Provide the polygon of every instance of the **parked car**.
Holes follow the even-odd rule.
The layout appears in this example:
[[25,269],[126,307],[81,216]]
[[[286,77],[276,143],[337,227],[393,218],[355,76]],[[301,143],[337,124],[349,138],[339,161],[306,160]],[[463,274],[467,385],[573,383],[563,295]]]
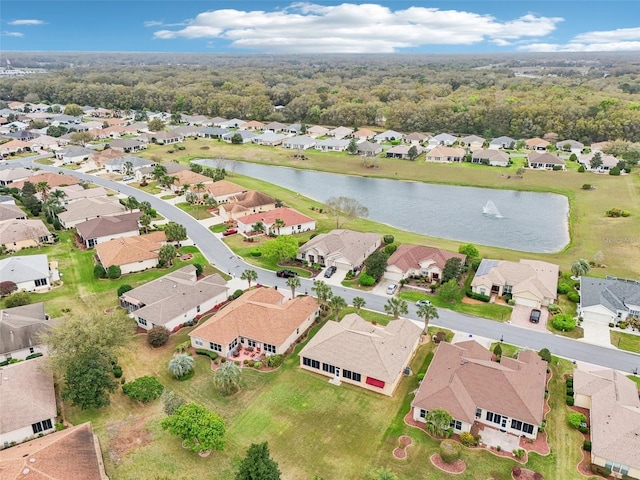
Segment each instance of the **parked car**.
[[338,267],[332,266],[331,266],[327,268],[324,274],[325,279],[326,278],[329,278],[336,272],[337,268]]
[[130,181],[134,179],[134,177],[133,176],[127,175],[122,177],[122,181]]
[[222,233],[223,236],[227,236],[238,233],[238,229],[236,228],[230,228],[228,229]]
[[529,319],[531,323],[539,323],[539,322],[541,315],[541,310],[537,309],[532,309],[531,314],[530,312],[530,317]]
[[419,307],[424,306],[431,305],[431,303],[430,301],[425,299],[421,299],[416,302],[416,306]]
[[288,269],[281,269],[283,270],[278,270],[276,273],[277,276],[283,278],[289,278],[297,276],[297,273]]
[[398,286],[397,284],[392,284],[387,287],[386,293],[390,295],[394,294],[397,290]]

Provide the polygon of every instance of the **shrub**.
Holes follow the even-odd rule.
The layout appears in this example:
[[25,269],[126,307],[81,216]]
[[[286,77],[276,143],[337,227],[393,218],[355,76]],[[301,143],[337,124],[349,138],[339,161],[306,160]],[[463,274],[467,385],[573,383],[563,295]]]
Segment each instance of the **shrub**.
[[514,302],[516,301],[512,298],[508,300],[507,303],[510,306],[514,306],[516,302]]
[[571,302],[577,303],[580,301],[580,297],[578,293],[574,291],[572,291],[567,294],[567,296],[568,300],[573,301]]
[[394,241],[394,235],[387,234],[389,235],[383,235],[383,242],[388,245],[393,243]]
[[94,277],[100,279],[106,278],[107,274],[107,273],[103,266],[98,264],[94,266],[93,274],[94,272]]
[[462,432],[460,435],[460,440],[462,444],[468,447],[477,445],[474,436],[469,432]]
[[198,263],[193,263],[194,268],[195,267],[197,276],[201,276],[203,273],[204,269],[203,265],[202,265]]
[[37,352],[32,354],[31,354],[26,357],[25,356],[25,360],[29,360],[35,358],[37,358],[43,356],[43,353],[41,352]]
[[283,356],[280,354],[275,354],[277,355],[272,355],[266,358],[265,362],[267,366],[272,367],[279,367],[283,362]]
[[566,395],[569,396],[574,396],[574,391],[572,387],[567,386],[566,391]]
[[153,347],[159,347],[163,345],[168,341],[169,337],[169,331],[163,326],[156,326],[148,331],[147,342]]
[[444,462],[448,464],[452,464],[460,458],[460,453],[461,449],[460,444],[453,440],[446,439],[448,440],[443,440],[440,444],[440,451],[439,449],[440,456]]
[[621,172],[620,168],[617,165],[609,170],[609,175],[616,176],[620,176]]
[[254,364],[254,368],[259,369],[261,369],[262,366],[262,362],[258,361],[257,360]]
[[122,367],[118,365],[114,365],[112,370],[115,378],[121,378],[123,374]]
[[118,297],[122,296],[125,293],[133,289],[133,288],[131,285],[125,284],[118,287],[117,292]]
[[591,184],[583,184],[582,189],[585,190],[591,190],[592,186]]
[[255,248],[250,251],[250,255],[254,257],[260,257],[262,254],[260,250],[256,248]]
[[361,286],[370,286],[374,285],[375,281],[374,277],[365,273],[361,273],[359,277],[359,282]]
[[160,397],[165,387],[154,377],[150,376],[144,376],[123,385],[123,392],[131,399],[147,403]]
[[586,422],[586,417],[583,413],[573,412],[568,415],[568,424],[574,428],[578,429],[582,423]]
[[355,276],[353,270],[348,270],[345,276],[345,280],[352,280]]
[[425,376],[425,373],[420,373],[416,375],[416,377],[419,382],[423,380]]
[[111,265],[107,270],[107,277],[110,279],[116,279],[120,277],[121,275],[121,268],[117,265]]
[[198,355],[208,356],[211,360],[216,360],[218,357],[218,353],[203,349],[196,349],[195,352]]
[[560,311],[560,306],[556,304],[549,304],[548,307],[547,306],[549,312],[554,314]]
[[622,210],[618,208],[614,208],[607,210],[605,213],[607,217],[614,217],[612,218],[621,217],[626,217],[630,216],[630,212],[626,210]]
[[473,299],[479,300],[485,302],[489,302],[490,300],[490,296],[482,294],[476,293],[470,290],[466,290],[466,296]]
[[501,357],[502,353],[502,348],[499,342],[498,344],[496,344],[493,350],[493,352],[498,358]]
[[574,397],[570,396],[566,396],[566,405],[569,406],[573,406],[574,404]]
[[384,252],[389,256],[390,256],[397,250],[398,246],[394,244],[390,244],[386,246],[385,245]]
[[3,297],[9,295],[18,290],[17,286],[14,282],[10,281],[2,281],[4,282],[0,282],[0,297]]
[[10,295],[6,298],[5,303],[5,308],[12,308],[20,306],[27,305],[30,303],[30,295],[26,292],[17,292]]
[[585,168],[583,165],[580,165],[579,169],[578,167],[578,172],[580,173],[584,173],[586,169]]
[[579,431],[584,434],[588,433],[589,430],[587,426],[585,425],[580,425],[578,428]]
[[565,283],[559,283],[557,289],[557,293],[560,294],[566,294],[570,291],[571,287]]
[[541,358],[548,363],[551,361],[551,354],[548,348],[543,348],[538,353]]
[[586,451],[590,452],[592,448],[592,446],[591,441],[587,440],[586,439],[583,443],[583,449]]
[[553,167],[553,171],[559,171],[563,169],[564,168],[560,165],[554,165]]
[[163,407],[165,414],[169,415],[173,415],[177,409],[181,406],[185,404],[184,400],[172,391],[168,390],[165,390],[162,395]]
[[239,289],[237,289],[231,296],[230,298],[232,299],[236,299],[240,297],[244,292],[243,290]]
[[525,450],[520,448],[518,449],[514,449],[512,452],[515,457],[519,459],[521,459],[523,458],[525,454]]
[[518,477],[521,475],[522,471],[520,467],[516,466],[515,465],[512,469],[512,474],[514,477]]
[[552,321],[552,325],[554,329],[561,331],[571,331],[575,328],[576,324],[575,320],[573,318],[570,314],[558,314],[560,315],[555,315]]
[[615,324],[611,322],[608,324],[609,328],[614,328],[615,325],[613,325]]
[[478,268],[482,260],[481,258],[474,258],[471,263],[471,266],[473,271],[477,271]]

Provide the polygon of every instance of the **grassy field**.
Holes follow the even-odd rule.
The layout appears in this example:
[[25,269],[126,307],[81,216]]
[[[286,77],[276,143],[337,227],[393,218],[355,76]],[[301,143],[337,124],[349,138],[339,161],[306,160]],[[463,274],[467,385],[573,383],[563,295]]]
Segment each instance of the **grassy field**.
[[436,296],[414,291],[401,291],[397,296],[409,302],[415,302],[421,299],[427,299],[431,301],[433,305],[440,308],[444,308],[467,314],[489,319],[504,322],[509,320],[512,311],[511,307],[491,303],[469,304],[460,302],[454,303],[445,302]]
[[640,335],[636,335],[622,332],[618,331],[610,330],[610,340],[612,345],[619,349],[626,350],[631,352],[640,353]]
[[[377,163],[378,169],[366,168],[360,158],[341,153],[305,152],[306,160],[295,159],[286,149],[246,145],[232,145],[216,141],[200,141],[190,140],[184,143],[185,150],[168,154],[169,146],[152,146],[141,155],[161,159],[177,159],[185,163],[194,158],[221,158],[364,176],[404,179],[423,182],[557,193],[567,196],[570,203],[570,223],[571,243],[563,251],[552,254],[535,254],[482,246],[481,251],[484,257],[514,260],[524,257],[544,260],[558,263],[563,270],[568,270],[571,262],[578,258],[592,259],[597,251],[605,252],[606,268],[593,270],[592,275],[603,276],[607,274],[633,278],[640,277],[640,250],[637,246],[640,235],[640,222],[634,220],[640,213],[639,191],[640,177],[635,173],[618,177],[585,173],[581,174],[571,168],[566,172],[526,171],[523,178],[515,178],[516,165],[504,168],[466,164],[436,164],[393,159],[380,159]],[[460,242],[398,232],[402,243],[420,242],[443,248],[456,250]],[[607,218],[604,214],[606,210],[613,207],[629,210],[632,216],[628,218]],[[291,199],[278,196],[288,204],[308,213],[305,204],[314,203],[309,200],[297,204],[295,196]],[[372,222],[360,221],[349,224],[349,228],[368,231]],[[229,170],[230,179],[246,186],[263,184],[244,180]],[[584,183],[594,184],[595,190],[581,190]],[[379,226],[371,231],[377,231],[383,227]],[[391,227],[384,228],[391,233]]]
[[176,206],[198,220],[210,219],[212,216],[208,210],[209,207],[202,205],[193,205],[187,202],[179,202]]

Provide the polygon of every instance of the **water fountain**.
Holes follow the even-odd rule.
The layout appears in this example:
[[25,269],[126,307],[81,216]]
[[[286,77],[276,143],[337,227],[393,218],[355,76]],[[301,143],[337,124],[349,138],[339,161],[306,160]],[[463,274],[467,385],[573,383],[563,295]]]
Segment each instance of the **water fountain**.
[[503,216],[500,212],[495,204],[492,200],[489,200],[483,208],[483,214],[496,218],[503,218]]

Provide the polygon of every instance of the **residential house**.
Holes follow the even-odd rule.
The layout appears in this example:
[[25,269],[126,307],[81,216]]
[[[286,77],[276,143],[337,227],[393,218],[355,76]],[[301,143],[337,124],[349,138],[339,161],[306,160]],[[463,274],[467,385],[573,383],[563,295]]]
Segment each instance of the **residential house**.
[[286,129],[287,125],[279,122],[270,122],[263,127],[263,132],[268,133],[266,132],[277,133],[283,131]]
[[148,143],[145,138],[139,137],[140,138],[124,139],[116,139],[108,143],[109,148],[116,151],[120,152],[129,153],[135,153],[147,149]]
[[93,162],[98,169],[103,168],[104,164],[110,160],[118,158],[127,155],[124,151],[115,149],[108,148],[100,151],[94,151],[90,156],[88,161]]
[[499,429],[513,435],[534,439],[544,419],[544,411],[547,363],[533,350],[520,351],[517,360],[503,355],[500,363],[492,361],[492,352],[473,340],[452,344],[440,342],[412,403],[413,420],[426,423],[427,413],[435,409],[445,409],[453,418],[451,425],[455,434],[469,432],[474,424]]
[[235,129],[239,128],[246,123],[248,123],[243,120],[235,118],[221,122],[220,123],[216,125],[222,128],[235,128]]
[[251,143],[253,139],[258,135],[250,131],[242,130],[235,131],[230,131],[222,136],[221,139],[227,143],[233,143],[234,136],[239,136],[242,144]]
[[288,134],[293,135],[297,135],[301,133],[302,133],[303,127],[302,129],[302,124],[298,123],[294,123],[287,126],[283,131]]
[[25,212],[19,207],[15,204],[12,197],[8,196],[9,199],[11,199],[11,202],[4,203],[0,203],[0,223],[8,220],[15,220],[17,219],[26,220],[27,216]]
[[329,129],[322,126],[314,125],[316,126],[309,127],[306,131],[306,135],[311,136],[309,137],[316,138],[328,135]]
[[209,126],[213,125],[212,119],[209,118],[204,115],[192,115],[182,114],[182,120],[189,125],[202,126]]
[[40,334],[48,330],[51,325],[50,317],[45,314],[43,302],[31,304],[10,308],[0,309],[0,359],[4,361],[14,359],[24,360],[30,355],[38,353],[46,354],[46,348],[39,338]]
[[10,252],[16,252],[25,248],[39,247],[43,244],[54,242],[54,236],[47,228],[41,219],[15,219],[13,220],[7,220],[0,222],[0,245]]
[[25,141],[15,139],[17,140],[10,140],[10,141],[0,145],[0,154],[4,157],[11,155],[19,154],[31,151],[32,145],[30,142]]
[[226,134],[230,132],[230,130],[225,128],[215,127],[206,127],[201,129],[199,133],[200,137],[211,139],[220,139]]
[[282,142],[282,147],[287,149],[304,150],[312,148],[316,145],[316,139],[308,136],[302,135],[303,136],[289,137]]
[[156,162],[139,157],[130,155],[127,155],[113,159],[104,163],[104,169],[110,173],[127,174],[131,175],[142,168],[150,167],[151,168],[155,167]]
[[19,140],[23,142],[30,142],[37,138],[40,135],[35,130],[29,129],[31,130],[20,130],[6,134],[6,136],[15,140]]
[[173,174],[174,180],[173,184],[171,185],[171,189],[174,193],[178,193],[186,188],[195,192],[198,190],[194,187],[199,184],[207,185],[213,183],[213,178],[188,170],[182,170]]
[[353,129],[347,127],[341,126],[338,127],[333,129],[331,129],[327,132],[327,136],[333,137],[337,139],[345,138],[353,134]]
[[216,116],[211,119],[211,122],[214,127],[220,127],[222,123],[227,121],[227,119],[222,117]]
[[24,181],[30,177],[35,173],[32,170],[20,167],[16,168],[12,168],[0,170],[0,186],[5,187],[10,186],[10,188],[14,188],[13,187],[12,183]]
[[517,141],[510,137],[505,136],[501,136],[491,140],[488,148],[492,150],[505,149],[514,149],[516,145]]
[[185,138],[183,134],[172,131],[161,131],[159,132],[154,132],[146,134],[142,134],[140,138],[146,138],[151,142],[160,145],[169,145],[183,142]]
[[350,144],[351,140],[347,139],[341,139],[330,138],[323,140],[319,140],[315,145],[315,149],[321,151],[334,151],[339,152],[346,151]]
[[[617,166],[621,159],[616,158],[615,156],[601,153],[601,152],[592,151],[586,154],[582,154],[578,156],[578,162],[588,171],[596,173],[608,173],[613,167]],[[596,154],[600,155],[601,164],[593,169],[591,165],[591,162]]]
[[554,302],[557,298],[557,290],[559,271],[558,265],[542,261],[523,259],[518,262],[483,259],[480,264],[471,283],[471,288],[474,293],[491,296],[495,295],[499,297],[510,295],[517,305],[523,305],[533,308],[540,308]]
[[22,189],[27,181],[35,185],[41,182],[49,184],[50,190],[52,190],[58,187],[79,184],[80,180],[74,176],[61,173],[57,173],[42,171],[33,173],[28,179],[21,181],[15,182],[10,186],[20,189]]
[[271,132],[267,132],[260,135],[251,138],[251,142],[259,145],[268,146],[276,146],[281,145],[284,140],[288,138],[287,135],[276,133]]
[[493,166],[508,167],[510,163],[510,156],[508,153],[501,150],[483,149],[478,150],[474,150],[471,155],[471,163],[482,164],[486,164]]
[[[262,212],[244,216],[237,219],[237,227],[239,232],[246,234],[252,232],[252,226],[260,221],[265,227],[265,232],[273,233],[279,235],[288,235],[310,231],[316,229],[316,223],[314,219],[303,214],[296,210],[286,207],[280,207],[266,212]],[[285,223],[281,228],[276,225],[276,220],[280,220]]]
[[363,128],[361,128],[351,134],[351,137],[356,139],[357,142],[373,140],[377,133],[369,129]]
[[240,131],[241,130],[258,131],[262,131],[265,125],[263,122],[252,120],[253,121],[248,121],[239,126]]
[[159,262],[159,251],[167,241],[166,235],[164,231],[157,231],[145,235],[126,237],[119,237],[100,244],[96,245],[96,254],[101,265],[106,269],[114,265],[119,267],[122,274],[127,274],[146,270],[157,266]]
[[428,135],[418,132],[414,132],[407,134],[402,135],[402,142],[413,145],[420,145],[428,139]]
[[126,118],[107,118],[102,121],[102,124],[106,126],[105,128],[107,128],[113,126],[126,126],[130,119]]
[[107,192],[104,187],[84,188],[82,185],[77,184],[73,185],[63,186],[56,188],[64,194],[61,200],[62,204],[66,205],[82,199],[101,197],[107,197]]
[[59,146],[58,139],[48,135],[44,134],[39,136],[31,142],[31,151],[46,150],[56,150]]
[[342,229],[337,229],[327,233],[318,235],[307,242],[298,249],[297,258],[310,264],[319,264],[325,266],[334,266],[342,270],[351,270],[361,266],[369,255],[378,249],[381,244],[381,236],[373,233],[365,233]]
[[120,138],[126,135],[134,135],[138,133],[137,128],[132,126],[110,126],[110,127],[98,129],[90,130],[90,133],[94,135],[94,137],[99,139]]
[[541,138],[533,138],[525,140],[525,148],[529,150],[537,151],[542,152],[546,152],[551,143]]
[[15,198],[10,195],[0,195],[0,205],[4,206],[9,205],[14,205],[15,207]]
[[104,243],[117,238],[139,236],[139,219],[143,213],[138,211],[133,213],[126,213],[119,215],[93,218],[89,220],[79,223],[75,227],[78,235],[83,244],[88,248],[92,248],[99,244]]
[[624,321],[630,317],[640,318],[640,281],[630,280],[608,276],[603,278],[580,276],[580,299],[578,307],[578,313],[586,321],[595,322],[606,325],[620,321]]
[[284,354],[312,325],[319,313],[318,302],[311,296],[300,296],[285,302],[282,294],[273,288],[257,288],[246,292],[189,334],[193,348],[213,351],[224,357],[231,357],[236,350],[243,348],[248,348],[267,355]]
[[410,159],[410,150],[415,147],[417,156],[416,157],[423,153],[423,149],[420,145],[398,145],[390,148],[385,152],[386,157],[389,158]]
[[422,331],[421,327],[407,319],[392,320],[385,326],[378,326],[366,321],[355,312],[345,316],[340,322],[328,321],[304,347],[299,354],[301,368],[331,378],[330,383],[339,386],[342,382],[354,385],[389,396],[393,394],[412,358],[419,344]]
[[30,291],[41,291],[50,290],[52,284],[58,277],[58,273],[50,269],[50,265],[46,254],[37,254],[39,255],[16,256],[8,257],[0,260],[0,277],[5,281],[10,281],[16,284],[18,290]]
[[199,136],[200,131],[203,127],[196,126],[192,125],[181,125],[171,129],[171,132],[178,135],[182,135],[185,138],[195,138]]
[[433,247],[421,245],[417,245],[401,244],[388,260],[384,278],[397,283],[401,280],[414,276],[420,276],[425,277],[431,282],[440,280],[447,260],[454,258],[459,258],[463,264],[466,260],[466,256],[462,254],[451,252]]
[[384,150],[381,144],[365,141],[358,144],[357,149],[357,154],[361,156],[367,157],[371,157],[375,156],[379,154]]
[[135,320],[138,326],[144,329],[149,330],[155,326],[164,326],[170,331],[184,324],[193,320],[228,299],[228,288],[226,282],[220,275],[216,274],[197,279],[196,268],[192,265],[187,265],[160,278],[142,285],[127,292],[120,296],[120,306],[128,310]]
[[446,133],[442,133],[432,137],[428,141],[427,148],[431,149],[435,148],[439,146],[445,146],[449,147],[457,141],[457,137],[453,135]]
[[65,211],[58,214],[58,218],[64,229],[74,228],[78,224],[97,217],[107,217],[119,215],[126,212],[127,208],[119,202],[118,198],[112,197],[97,197],[95,198],[88,198],[76,201],[65,206]]
[[459,162],[463,161],[466,151],[462,148],[457,148],[445,146],[437,146],[426,153],[425,161],[430,162]]
[[[55,425],[57,413],[53,376],[47,368],[46,361],[41,358],[35,358],[28,361],[10,364],[2,367],[2,380],[0,384],[0,446],[8,447],[13,443],[20,443],[40,435],[44,435],[55,432]],[[0,470],[1,478],[5,478],[2,470]],[[25,478],[23,470],[21,478]]]
[[226,180],[219,180],[212,183],[209,183],[204,186],[203,192],[195,192],[204,195],[208,195],[214,199],[217,204],[226,203],[232,198],[248,191],[246,188]]
[[565,140],[556,143],[556,150],[566,152],[573,154],[578,155],[582,154],[585,148],[584,144],[575,140]]
[[391,142],[402,139],[404,135],[402,133],[391,130],[386,131],[375,135],[374,140],[379,143],[386,142]]
[[596,142],[591,144],[589,149],[593,152],[598,152],[604,153],[605,150],[610,146],[610,142],[608,141],[605,141],[601,142]]
[[575,397],[575,406],[589,410],[589,432],[591,444],[590,455],[592,464],[611,472],[613,478],[640,479],[640,459],[637,454],[640,450],[640,400],[638,394],[638,386],[621,372],[609,369],[589,371],[578,368],[573,375],[573,386]]
[[163,166],[168,176],[172,176],[179,172],[190,170],[188,166],[178,163],[174,161],[168,161],[170,162],[155,163],[151,166],[146,166],[135,170],[134,175],[137,180],[142,182],[143,178],[149,179],[153,177],[153,173],[157,164]]
[[555,155],[548,153],[543,153],[535,151],[531,152],[527,156],[527,164],[529,168],[536,169],[545,169],[558,170],[556,169],[566,170],[566,165],[564,160]]
[[473,151],[482,149],[484,145],[486,140],[482,137],[475,135],[471,135],[460,138],[458,144],[461,147],[468,149],[469,151]]
[[276,208],[276,199],[262,192],[250,190],[243,193],[228,198],[226,203],[220,205],[219,212],[220,217],[225,220],[236,220],[244,216],[261,212],[267,212]]

